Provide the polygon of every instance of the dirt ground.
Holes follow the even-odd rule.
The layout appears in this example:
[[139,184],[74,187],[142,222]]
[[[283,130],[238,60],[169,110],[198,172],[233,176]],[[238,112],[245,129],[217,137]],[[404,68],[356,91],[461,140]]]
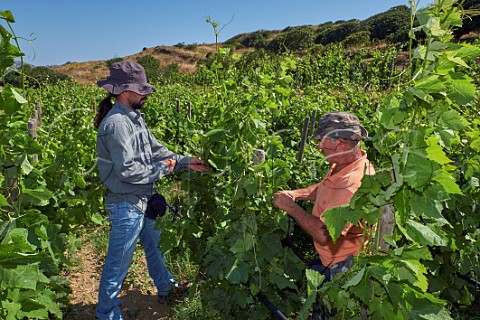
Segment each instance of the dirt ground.
[[[72,292],[70,296],[71,304],[71,308],[65,316],[64,320],[91,320],[95,319],[95,310],[97,302],[97,293],[101,272],[103,266],[95,252],[92,243],[87,243],[77,251],[74,257],[75,264],[66,276],[71,283]],[[161,320],[170,319],[169,314],[174,301],[167,301],[164,305],[160,305],[157,301],[155,288],[152,283],[147,285],[147,289],[141,289],[123,288],[119,296],[122,302],[122,312],[125,319],[130,320],[136,319]],[[145,264],[145,271],[147,269]]]

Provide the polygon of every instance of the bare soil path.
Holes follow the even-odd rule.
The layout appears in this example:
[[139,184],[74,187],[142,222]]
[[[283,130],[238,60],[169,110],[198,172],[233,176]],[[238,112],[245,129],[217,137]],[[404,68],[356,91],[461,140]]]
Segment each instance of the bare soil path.
[[[101,260],[95,252],[94,247],[91,243],[85,243],[76,253],[73,258],[74,265],[66,276],[71,283],[72,294],[70,294],[71,308],[65,316],[64,320],[91,320],[95,319],[95,310],[97,302],[97,293],[102,267],[103,266]],[[170,319],[169,315],[171,308],[173,302],[167,301],[165,305],[160,305],[157,301],[156,292],[152,282],[145,286],[147,289],[133,288],[123,288],[119,296],[122,301],[122,309],[123,315],[126,320],[142,319],[143,320],[161,320]],[[145,264],[145,271],[147,269]]]

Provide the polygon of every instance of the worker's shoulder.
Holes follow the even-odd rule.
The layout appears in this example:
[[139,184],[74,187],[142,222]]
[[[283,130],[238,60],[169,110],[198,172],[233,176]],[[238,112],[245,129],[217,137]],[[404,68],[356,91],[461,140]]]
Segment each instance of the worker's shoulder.
[[121,130],[127,130],[129,131],[133,129],[133,126],[128,116],[120,112],[111,112],[103,119],[98,129],[99,132],[110,133],[114,131]]

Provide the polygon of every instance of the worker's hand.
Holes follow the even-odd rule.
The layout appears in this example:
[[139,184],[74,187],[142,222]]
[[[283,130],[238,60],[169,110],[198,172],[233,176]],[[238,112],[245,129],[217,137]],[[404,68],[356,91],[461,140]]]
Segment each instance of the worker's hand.
[[209,171],[209,167],[208,167],[204,165],[204,161],[197,158],[190,158],[189,169],[194,171],[201,172],[205,172]]
[[296,205],[294,200],[289,191],[280,191],[274,194],[274,196],[273,203],[274,207],[288,212]]
[[167,159],[165,160],[161,160],[166,164],[167,164],[169,168],[169,172],[172,172],[174,169],[176,165],[177,161],[173,159]]
[[296,195],[294,191],[288,190],[281,190],[283,191],[278,191],[274,196],[278,194],[283,194],[289,197],[294,201],[296,201]]

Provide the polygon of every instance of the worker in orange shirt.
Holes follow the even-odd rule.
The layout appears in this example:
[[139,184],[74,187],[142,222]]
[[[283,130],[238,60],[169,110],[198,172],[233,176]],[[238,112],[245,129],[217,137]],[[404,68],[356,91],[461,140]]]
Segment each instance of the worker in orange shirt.
[[[343,230],[340,237],[334,242],[327,230],[323,216],[324,212],[329,209],[348,204],[360,185],[364,174],[373,175],[375,171],[367,158],[366,152],[360,148],[360,141],[367,137],[367,132],[355,115],[345,112],[332,112],[322,116],[319,121],[319,126],[312,138],[318,141],[318,147],[331,165],[329,171],[321,182],[302,189],[275,192],[273,205],[289,214],[303,230],[312,236],[314,245],[319,255],[310,268],[325,274],[325,281],[330,281],[340,272],[346,272],[351,266],[354,258],[367,243],[368,239],[363,230],[369,231],[363,221],[359,221],[357,225],[347,224]],[[315,202],[311,215],[295,202],[300,200],[310,200]]]

